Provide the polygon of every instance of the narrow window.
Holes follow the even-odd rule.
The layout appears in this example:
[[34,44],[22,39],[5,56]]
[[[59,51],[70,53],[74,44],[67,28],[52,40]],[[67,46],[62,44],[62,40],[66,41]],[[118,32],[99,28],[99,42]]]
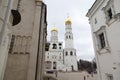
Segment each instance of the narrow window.
[[66,50],[66,55],[67,57],[68,53]]
[[53,49],[57,49],[57,45],[55,44],[53,44]]
[[56,62],[53,62],[53,69],[56,69],[56,64],[57,66]]
[[71,57],[73,54],[72,50],[70,53]]
[[106,45],[105,44],[105,40],[104,33],[100,33],[102,34],[99,34],[99,38],[100,44],[101,49],[105,47]]
[[12,35],[10,46],[9,51],[9,53],[12,53],[14,45],[15,35]]
[[58,48],[61,49],[61,47]]
[[97,24],[97,19],[95,17],[95,24]]
[[107,12],[108,14],[108,20],[112,19],[113,16],[111,8],[110,9],[109,8]]
[[69,40],[71,38],[70,34],[69,36]]

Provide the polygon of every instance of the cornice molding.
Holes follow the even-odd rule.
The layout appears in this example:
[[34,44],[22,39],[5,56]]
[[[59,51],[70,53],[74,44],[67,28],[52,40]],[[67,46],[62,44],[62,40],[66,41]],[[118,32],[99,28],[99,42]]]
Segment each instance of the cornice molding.
[[96,11],[96,9],[97,11],[100,6],[105,0],[96,0],[92,6],[89,10],[86,15],[87,17],[91,18],[92,15],[93,17],[93,15]]

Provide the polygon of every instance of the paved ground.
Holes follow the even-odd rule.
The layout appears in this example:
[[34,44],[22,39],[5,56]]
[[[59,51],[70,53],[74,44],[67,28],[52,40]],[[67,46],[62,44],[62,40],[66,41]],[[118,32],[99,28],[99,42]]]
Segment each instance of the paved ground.
[[[94,74],[92,78],[92,75],[88,74],[85,72],[69,72],[65,73],[61,72],[58,72],[57,78],[59,79],[57,80],[97,80],[97,76],[95,75]],[[54,76],[55,78],[55,73]]]

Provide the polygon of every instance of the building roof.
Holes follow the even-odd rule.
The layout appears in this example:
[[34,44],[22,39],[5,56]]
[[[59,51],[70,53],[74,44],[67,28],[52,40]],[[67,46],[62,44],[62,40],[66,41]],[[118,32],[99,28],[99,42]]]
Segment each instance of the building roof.
[[88,11],[86,15],[88,17],[89,17],[98,4],[102,1],[104,0],[95,0],[95,1],[92,6]]

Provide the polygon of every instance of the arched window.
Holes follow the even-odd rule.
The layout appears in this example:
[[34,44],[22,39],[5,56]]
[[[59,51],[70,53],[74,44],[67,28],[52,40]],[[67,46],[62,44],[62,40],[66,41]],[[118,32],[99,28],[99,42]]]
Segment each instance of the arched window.
[[55,44],[53,44],[53,49],[57,49],[57,45]]
[[73,54],[72,50],[70,53],[71,57]]
[[59,47],[60,46],[63,44],[59,43]]
[[70,34],[69,36],[69,40],[71,38]]
[[67,50],[65,54],[66,54],[67,57],[68,54]]

